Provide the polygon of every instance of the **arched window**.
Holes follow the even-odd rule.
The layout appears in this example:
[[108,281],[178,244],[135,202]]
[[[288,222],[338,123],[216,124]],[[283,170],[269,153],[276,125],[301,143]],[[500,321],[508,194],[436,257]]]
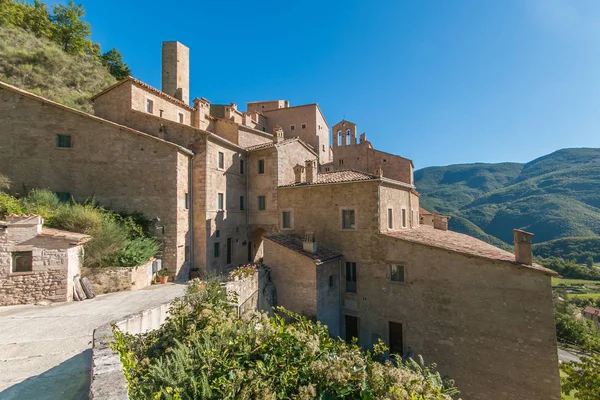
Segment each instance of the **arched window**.
[[343,144],[343,138],[342,131],[338,129],[336,141],[339,147],[340,146]]
[[352,144],[351,141],[351,131],[352,130],[348,129],[346,131],[346,144],[348,145]]

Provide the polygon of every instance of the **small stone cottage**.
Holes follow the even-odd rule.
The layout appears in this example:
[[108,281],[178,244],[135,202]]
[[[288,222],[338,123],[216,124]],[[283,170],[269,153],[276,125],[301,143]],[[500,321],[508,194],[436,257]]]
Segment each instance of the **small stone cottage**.
[[5,222],[0,222],[0,306],[33,303],[44,300],[48,300],[56,302],[73,300],[73,277],[80,272],[81,258],[83,251],[83,244],[91,238],[87,235],[53,229],[44,228],[42,217],[35,215],[8,215]]

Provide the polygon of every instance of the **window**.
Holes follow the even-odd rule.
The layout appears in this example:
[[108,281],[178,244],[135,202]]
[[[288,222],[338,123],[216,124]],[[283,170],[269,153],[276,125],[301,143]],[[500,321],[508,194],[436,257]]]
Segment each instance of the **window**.
[[406,210],[404,209],[402,209],[402,215],[401,213],[402,221],[402,227],[405,228],[407,227],[406,222],[407,222],[406,219]]
[[355,229],[355,210],[342,210],[342,229],[352,230]]
[[330,275],[329,278],[329,288],[333,288],[334,286],[334,279],[333,275]]
[[220,152],[218,152],[218,168],[220,169],[224,169],[224,153]]
[[265,170],[265,164],[264,159],[260,159],[262,160],[258,160],[258,174],[264,174]]
[[215,237],[218,238],[220,237],[220,230],[216,230],[215,233]]
[[182,113],[178,113],[178,119],[179,123],[184,123],[184,114]]
[[240,174],[244,174],[245,172],[245,163],[243,159],[240,159]]
[[14,252],[11,254],[12,258],[12,272],[32,272],[32,252],[30,251],[28,252]]
[[222,211],[224,208],[224,194],[222,193],[218,193],[218,199],[217,210]]
[[213,250],[214,254],[214,258],[219,258],[220,256],[220,242],[216,242],[218,243],[214,243],[214,247]]
[[146,110],[147,112],[152,114],[153,112],[153,101],[149,99],[146,99]]
[[290,229],[292,228],[291,219],[291,212],[289,211],[283,211],[282,214],[282,228],[285,229]]
[[346,288],[346,292],[352,293],[356,293],[357,292],[356,267],[356,263],[354,262],[346,262],[345,264]]
[[245,200],[244,196],[240,196],[240,210],[244,210],[245,208]]
[[266,205],[265,196],[258,196],[258,206],[259,210],[264,210],[266,209]]
[[344,165],[343,164],[343,159],[339,159],[339,161],[338,161],[340,166]]
[[342,135],[342,131],[340,130],[338,130],[337,133],[336,141],[338,146],[341,146],[342,144],[343,137]]
[[395,264],[391,264],[390,267],[390,281],[392,282],[401,283],[405,283],[404,269],[404,265]]
[[291,125],[290,128],[291,130],[295,130],[295,125]]
[[390,342],[389,349],[390,353],[394,354],[403,355],[403,341],[402,328],[402,324],[393,322],[389,322],[389,334]]
[[306,124],[303,124],[301,125],[302,129],[306,129]]
[[56,196],[59,200],[59,201],[64,203],[69,202],[71,198],[71,194],[68,192],[56,192]]
[[393,212],[392,208],[388,208],[387,212],[388,224],[388,229],[392,230],[393,228]]
[[72,147],[71,140],[71,136],[69,135],[65,135],[57,134],[57,142],[56,146],[59,148],[70,148]]
[[322,145],[322,151],[325,152],[325,147],[326,146]]

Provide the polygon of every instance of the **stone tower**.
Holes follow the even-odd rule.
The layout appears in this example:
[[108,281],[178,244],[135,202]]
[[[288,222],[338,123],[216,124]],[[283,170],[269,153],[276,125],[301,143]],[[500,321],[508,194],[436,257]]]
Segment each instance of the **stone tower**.
[[189,48],[178,42],[174,41],[170,41],[162,43],[162,91],[167,94],[181,100],[189,105]]

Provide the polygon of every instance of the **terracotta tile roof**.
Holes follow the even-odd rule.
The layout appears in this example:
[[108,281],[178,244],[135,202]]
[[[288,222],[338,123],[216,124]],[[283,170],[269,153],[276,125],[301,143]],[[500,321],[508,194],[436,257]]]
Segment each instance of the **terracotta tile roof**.
[[304,186],[318,184],[328,184],[359,181],[374,180],[379,179],[377,176],[370,174],[354,170],[337,170],[339,171],[325,172],[319,172],[317,175],[317,182],[312,184],[305,183],[297,183],[293,182],[288,184],[282,185],[279,187],[289,187]]
[[467,235],[451,231],[445,231],[422,225],[420,227],[412,229],[404,229],[396,231],[382,233],[388,236],[407,241],[420,244],[443,249],[476,257],[490,260],[507,262],[524,267],[537,270],[552,275],[557,275],[557,273],[538,264],[528,265],[520,264],[516,263],[514,254]]
[[422,215],[432,215],[432,213],[428,212],[428,211],[421,207],[419,207],[419,213]]
[[588,314],[598,316],[600,316],[600,309],[590,306],[586,306],[582,312],[584,314]]
[[298,141],[300,139],[297,137],[294,138],[291,138],[285,139],[279,143],[275,143],[272,141],[259,144],[247,147],[248,152],[249,151],[253,151],[265,149],[269,148],[274,147],[277,145],[286,144],[292,142]]
[[128,77],[107,88],[94,96],[90,99],[92,100],[108,92],[126,82],[130,81],[144,88],[153,93],[189,110],[192,111],[195,109],[186,103],[155,88],[138,79],[131,76]]
[[83,244],[87,242],[91,239],[91,236],[83,234],[67,231],[49,228],[42,228],[42,233],[38,236],[50,237],[56,239],[62,239],[68,241],[72,244],[76,245]]
[[303,251],[303,239],[300,235],[292,233],[273,233],[264,235],[264,238],[272,241],[280,245],[285,247],[313,260],[317,264],[325,262],[342,256],[342,253],[325,247],[320,244],[317,244],[317,252],[314,254]]

